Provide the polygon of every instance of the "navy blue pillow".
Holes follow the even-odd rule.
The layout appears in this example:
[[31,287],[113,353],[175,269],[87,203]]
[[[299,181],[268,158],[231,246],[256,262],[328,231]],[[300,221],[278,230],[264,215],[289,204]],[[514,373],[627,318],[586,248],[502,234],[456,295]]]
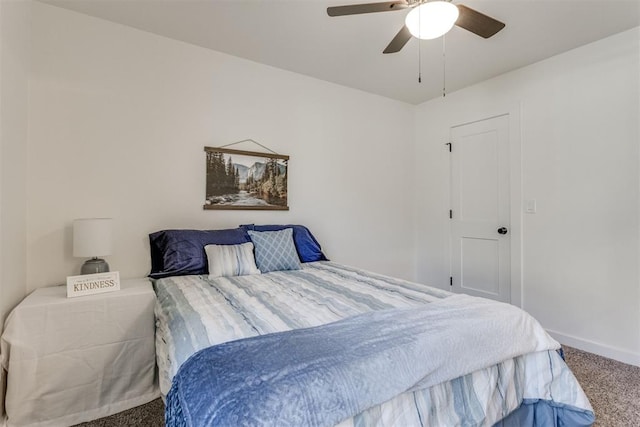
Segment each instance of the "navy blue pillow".
[[208,274],[208,264],[204,247],[209,244],[229,245],[245,243],[251,241],[245,229],[241,228],[236,229],[214,230],[163,230],[149,234],[151,261],[151,272],[148,276],[155,279],[163,277],[186,275]]
[[278,231],[287,228],[293,228],[293,238],[300,261],[304,263],[318,261],[328,261],[328,260],[321,250],[321,246],[306,226],[298,225],[262,225],[246,224],[239,227],[246,230],[261,231]]

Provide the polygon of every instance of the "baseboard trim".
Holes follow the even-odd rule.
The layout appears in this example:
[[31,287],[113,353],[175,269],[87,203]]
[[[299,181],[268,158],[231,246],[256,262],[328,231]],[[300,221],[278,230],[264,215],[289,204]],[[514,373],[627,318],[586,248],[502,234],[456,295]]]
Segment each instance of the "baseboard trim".
[[579,338],[561,333],[551,330],[546,330],[550,335],[562,344],[592,353],[628,364],[638,366],[640,367],[640,354],[626,350]]

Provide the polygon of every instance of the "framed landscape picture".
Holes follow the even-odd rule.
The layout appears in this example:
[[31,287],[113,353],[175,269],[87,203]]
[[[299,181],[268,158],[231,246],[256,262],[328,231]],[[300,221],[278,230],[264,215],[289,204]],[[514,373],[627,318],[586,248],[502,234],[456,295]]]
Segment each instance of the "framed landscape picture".
[[206,159],[206,189],[204,209],[208,210],[223,209],[268,210],[288,210],[287,189],[289,156],[284,155],[209,147],[205,147]]

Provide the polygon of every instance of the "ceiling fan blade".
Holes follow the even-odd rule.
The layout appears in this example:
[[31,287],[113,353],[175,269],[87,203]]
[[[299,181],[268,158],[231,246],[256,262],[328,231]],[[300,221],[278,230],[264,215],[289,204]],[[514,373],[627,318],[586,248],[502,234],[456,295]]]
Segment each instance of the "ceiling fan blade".
[[493,18],[483,14],[468,7],[463,5],[457,5],[459,12],[459,16],[456,22],[456,25],[484,38],[488,38],[494,35],[505,27],[505,24]]
[[384,50],[383,53],[386,54],[399,52],[406,44],[410,40],[412,36],[407,27],[403,26],[402,28],[396,35],[389,44]]
[[358,4],[342,6],[328,7],[327,12],[330,17],[359,14],[391,11],[405,9],[409,7],[406,1],[402,0],[395,0],[397,1],[374,3]]

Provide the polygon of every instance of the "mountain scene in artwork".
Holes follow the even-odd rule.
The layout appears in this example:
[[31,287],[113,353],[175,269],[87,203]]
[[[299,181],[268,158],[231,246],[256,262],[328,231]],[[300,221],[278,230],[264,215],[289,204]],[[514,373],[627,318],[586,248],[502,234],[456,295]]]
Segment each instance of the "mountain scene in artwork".
[[271,206],[287,206],[287,161],[271,158],[257,158],[249,156],[237,155],[233,156],[226,153],[215,152],[207,152],[207,184],[205,205],[266,207]]

